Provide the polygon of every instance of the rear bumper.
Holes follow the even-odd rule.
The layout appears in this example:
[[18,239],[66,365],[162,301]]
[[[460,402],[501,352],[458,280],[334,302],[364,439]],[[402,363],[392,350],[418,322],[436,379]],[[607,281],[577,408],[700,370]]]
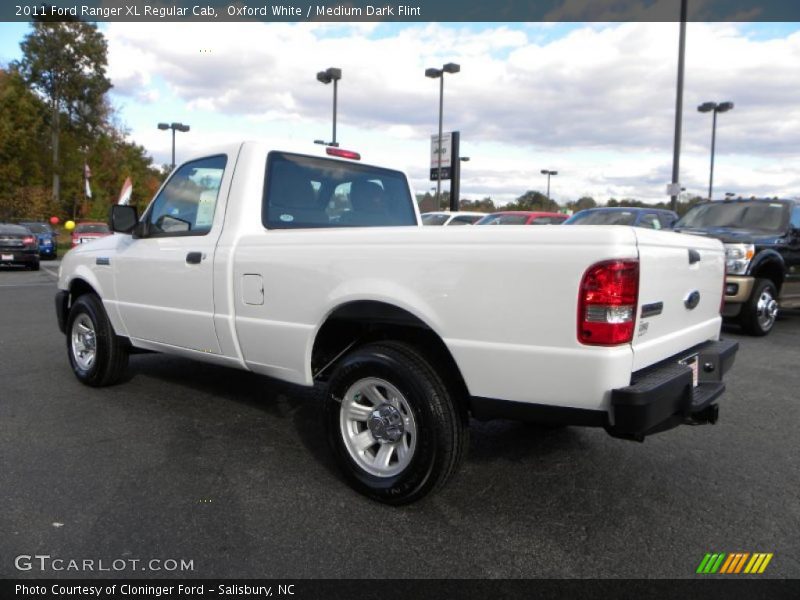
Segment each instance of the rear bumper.
[[[672,428],[681,424],[716,423],[718,412],[717,400],[725,390],[723,377],[733,364],[738,347],[738,342],[721,340],[714,342],[706,342],[690,350],[633,374],[631,386],[613,390],[611,398],[611,414],[614,420],[605,427],[609,434],[616,437],[641,441],[645,436]],[[697,362],[697,385],[695,386],[692,366],[682,363],[693,358]]]
[[[536,423],[604,427],[609,434],[619,438],[642,441],[646,436],[684,424],[693,425],[716,422],[718,413],[717,401],[725,389],[723,377],[733,364],[738,347],[738,342],[724,340],[706,342],[633,374],[629,386],[612,390],[610,411],[592,410],[479,397],[470,397],[470,411],[473,417],[480,420],[502,418]],[[693,368],[680,362],[692,357],[696,360],[698,371],[698,385],[694,386]]]
[[17,249],[13,250],[0,250],[0,265],[11,265],[15,264],[30,265],[35,265],[39,260],[39,253],[38,249],[34,250],[21,250]]

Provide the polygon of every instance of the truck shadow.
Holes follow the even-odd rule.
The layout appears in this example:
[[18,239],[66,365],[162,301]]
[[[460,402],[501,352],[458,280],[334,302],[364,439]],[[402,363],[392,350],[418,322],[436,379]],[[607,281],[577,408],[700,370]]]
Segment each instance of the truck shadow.
[[[215,399],[214,416],[218,418],[226,413],[224,403],[233,403],[256,409],[263,414],[271,426],[283,429],[292,428],[298,439],[314,459],[337,478],[342,479],[326,442],[326,434],[321,413],[322,391],[319,386],[313,389],[290,384],[254,373],[158,354],[132,355],[128,372],[128,385],[144,380],[154,380],[158,388],[170,383],[196,393],[186,394],[207,403],[209,398]],[[502,420],[482,421],[470,419],[470,444],[466,463],[491,463],[498,460],[513,463],[532,459],[545,459],[550,452],[564,450],[574,446],[580,434],[578,429],[553,427]],[[173,408],[179,412],[188,409],[173,398]],[[259,443],[257,433],[250,442]],[[237,430],[237,437],[241,438],[241,431]]]

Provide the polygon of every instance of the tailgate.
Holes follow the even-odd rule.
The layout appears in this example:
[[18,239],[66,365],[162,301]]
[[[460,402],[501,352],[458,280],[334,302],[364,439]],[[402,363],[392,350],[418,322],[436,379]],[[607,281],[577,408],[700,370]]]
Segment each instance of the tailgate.
[[636,371],[674,355],[709,339],[718,339],[721,324],[720,305],[723,288],[725,262],[723,245],[718,240],[669,232],[654,231],[636,228],[640,267],[639,304],[633,342],[634,358],[633,370]]

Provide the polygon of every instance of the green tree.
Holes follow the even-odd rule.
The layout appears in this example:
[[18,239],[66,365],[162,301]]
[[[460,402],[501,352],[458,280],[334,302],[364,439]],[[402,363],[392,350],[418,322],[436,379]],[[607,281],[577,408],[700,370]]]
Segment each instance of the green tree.
[[559,208],[559,204],[538,191],[531,191],[529,190],[515,200],[504,207],[505,210],[538,211],[558,212]]
[[592,197],[588,196],[583,196],[573,203],[571,207],[574,212],[588,209],[597,207],[597,202]]
[[60,149],[62,114],[68,119],[73,129],[88,141],[98,126],[106,121],[108,107],[104,100],[104,95],[112,86],[106,75],[107,57],[107,42],[96,25],[76,20],[61,22],[50,22],[35,20],[32,25],[34,30],[26,36],[21,44],[23,58],[12,65],[31,88],[44,98],[49,107],[49,123],[52,157],[52,196],[56,205],[61,203],[60,181],[62,169]]
[[460,200],[460,209],[465,211],[482,212],[489,213],[494,212],[497,210],[493,201],[490,197],[486,197],[480,200],[472,200],[464,199]]
[[28,90],[23,80],[16,72],[0,70],[0,221],[25,217],[26,198],[34,196],[40,200],[42,186],[46,183],[45,175],[41,166],[46,159],[46,152],[43,148],[47,130],[44,120],[46,109],[40,99]]

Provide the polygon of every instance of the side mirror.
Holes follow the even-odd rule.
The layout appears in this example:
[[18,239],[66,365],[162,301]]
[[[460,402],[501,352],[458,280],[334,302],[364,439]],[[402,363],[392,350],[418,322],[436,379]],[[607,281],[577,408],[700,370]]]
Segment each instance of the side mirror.
[[109,225],[112,231],[122,233],[131,233],[134,229],[138,222],[138,215],[135,207],[127,205],[112,205],[110,213]]

